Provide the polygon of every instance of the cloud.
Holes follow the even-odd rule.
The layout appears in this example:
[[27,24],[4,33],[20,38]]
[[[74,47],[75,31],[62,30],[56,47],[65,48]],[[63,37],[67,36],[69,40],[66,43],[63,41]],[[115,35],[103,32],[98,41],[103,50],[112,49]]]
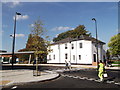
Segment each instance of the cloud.
[[34,27],[34,24],[30,24],[30,27]]
[[58,35],[57,33],[55,37],[58,37],[59,33]]
[[75,29],[70,27],[58,26],[60,27],[56,27],[51,30],[59,30],[57,31],[66,30],[71,30]]
[[[24,37],[26,35],[22,34],[16,34],[15,33],[15,37]],[[13,34],[9,36],[13,37],[14,35],[13,35]]]
[[[29,18],[29,16],[27,15],[17,15],[16,18],[16,20],[24,20]],[[13,18],[15,21],[15,16]]]
[[11,8],[13,8],[19,5],[20,5],[20,0],[14,0],[6,1],[8,0],[3,0],[2,3],[7,4],[9,4],[7,6]]

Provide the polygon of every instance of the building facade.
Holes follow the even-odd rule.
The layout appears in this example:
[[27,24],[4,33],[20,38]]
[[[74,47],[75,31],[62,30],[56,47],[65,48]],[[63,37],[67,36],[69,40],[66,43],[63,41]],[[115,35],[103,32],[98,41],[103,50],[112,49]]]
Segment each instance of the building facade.
[[[60,41],[54,43],[50,45],[48,49],[50,50],[49,55],[48,53],[47,60],[48,60],[47,63],[65,63],[65,60],[69,61],[73,64],[89,64],[96,65],[97,61],[98,62],[97,59],[97,55],[96,40],[95,38],[86,36],[83,36],[79,38],[67,38]],[[98,60],[100,60],[104,61],[106,56],[105,53],[105,49],[104,51],[103,46],[105,43],[98,40],[99,41],[98,46],[98,58],[99,58]]]

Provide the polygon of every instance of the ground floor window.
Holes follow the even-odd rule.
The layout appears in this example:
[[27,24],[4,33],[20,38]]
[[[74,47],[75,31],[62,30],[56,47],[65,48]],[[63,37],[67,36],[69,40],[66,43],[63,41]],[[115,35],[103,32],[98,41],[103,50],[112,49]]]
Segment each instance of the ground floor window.
[[49,55],[49,60],[51,60],[51,55]]
[[68,59],[68,54],[66,52],[65,57],[65,59]]
[[79,60],[81,60],[81,55],[79,55]]
[[75,60],[75,55],[73,55],[73,60]]
[[55,55],[53,55],[53,59],[55,60]]

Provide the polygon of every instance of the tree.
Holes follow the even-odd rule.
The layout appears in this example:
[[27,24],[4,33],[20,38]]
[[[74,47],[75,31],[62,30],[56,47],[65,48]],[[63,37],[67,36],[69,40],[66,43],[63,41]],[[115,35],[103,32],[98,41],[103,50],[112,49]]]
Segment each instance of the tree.
[[75,38],[81,35],[85,35],[90,36],[91,34],[86,30],[84,25],[79,25],[79,26],[74,29],[75,30],[70,30],[62,33],[57,36],[57,37],[52,40],[55,42],[56,42],[60,40],[64,39],[68,37]]
[[42,38],[44,35],[44,33],[47,31],[43,28],[43,24],[41,20],[39,19],[34,22],[34,26],[32,27],[31,34],[29,37],[32,37],[32,44],[30,39],[30,41],[28,40],[29,43],[28,43],[26,47],[28,47],[32,48],[35,52],[35,56],[38,58],[44,59],[42,58],[43,56],[42,57],[43,54],[47,55],[47,46],[48,44],[46,40]]
[[[26,47],[24,49],[18,50],[21,51],[35,51],[35,52],[34,56],[35,54],[34,58],[35,56],[38,61],[39,59],[39,63],[44,62],[42,63],[46,62],[47,54],[48,54],[47,49],[49,42],[50,41],[45,40],[49,38],[48,36],[45,36],[46,32],[46,29],[43,28],[43,24],[41,20],[39,19],[35,21],[33,25],[33,27],[31,27],[31,32],[28,37],[27,44],[26,42]],[[46,38],[43,38],[44,37]]]
[[[47,57],[47,41],[41,37],[45,36],[44,35],[44,33],[47,31],[43,28],[43,24],[41,20],[39,19],[34,22],[34,26],[32,28],[31,33],[33,38],[32,39],[32,43],[31,44],[32,48],[35,52],[36,62],[36,75],[38,75],[38,59],[42,59],[46,57]],[[29,44],[28,45],[29,47]]]
[[120,56],[120,33],[116,35],[115,35],[112,37],[111,38],[108,44],[109,50],[111,55],[114,56]]

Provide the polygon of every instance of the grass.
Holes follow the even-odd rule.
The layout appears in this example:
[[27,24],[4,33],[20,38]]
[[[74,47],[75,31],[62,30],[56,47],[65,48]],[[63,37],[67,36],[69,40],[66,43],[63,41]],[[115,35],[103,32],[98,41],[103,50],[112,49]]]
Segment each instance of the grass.
[[112,64],[120,64],[120,61],[113,61]]
[[120,67],[120,65],[113,65],[113,67]]

